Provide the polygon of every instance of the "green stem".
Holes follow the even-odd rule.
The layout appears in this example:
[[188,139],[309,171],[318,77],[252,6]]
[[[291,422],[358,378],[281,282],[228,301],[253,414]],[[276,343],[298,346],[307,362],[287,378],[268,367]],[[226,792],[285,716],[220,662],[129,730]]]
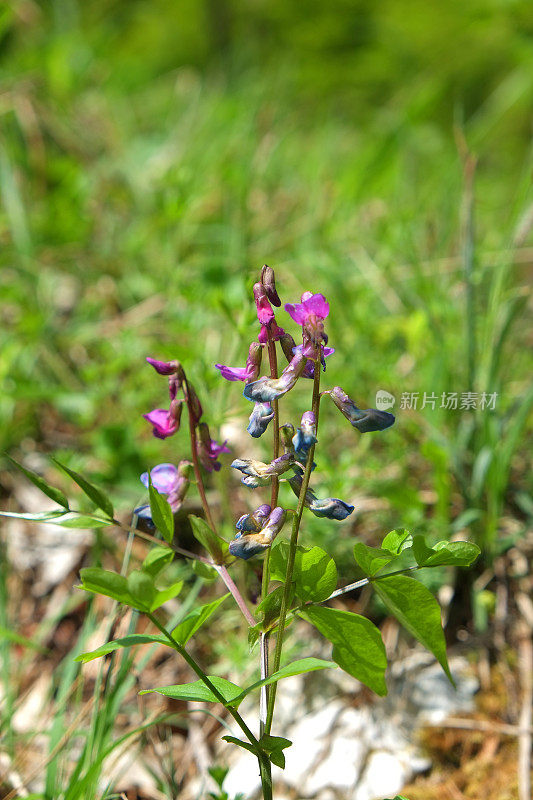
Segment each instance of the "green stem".
[[224,705],[255,750],[257,757],[260,761],[265,757],[265,754],[256,738],[244,721],[236,709],[231,706],[226,704],[225,698],[212,682],[199,665],[183,646],[179,644],[153,614],[149,613],[148,616],[152,622],[168,640],[171,647],[183,657],[186,662],[204,684],[212,693],[222,705]]
[[[309,484],[314,457],[315,445],[312,445],[309,451],[305,470],[299,495],[297,509],[293,521],[283,593],[278,624],[273,666],[273,672],[278,671],[280,667],[286,618],[289,607],[293,573],[299,530],[305,502],[305,497]],[[315,363],[312,406],[318,428],[319,407],[320,403],[320,352],[319,357]],[[270,734],[272,725],[276,692],[276,684],[272,684],[269,696],[265,733]]]

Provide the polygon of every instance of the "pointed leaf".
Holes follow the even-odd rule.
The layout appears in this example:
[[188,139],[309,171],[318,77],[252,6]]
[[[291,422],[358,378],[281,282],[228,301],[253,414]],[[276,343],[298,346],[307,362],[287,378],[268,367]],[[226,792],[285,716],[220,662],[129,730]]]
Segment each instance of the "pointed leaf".
[[187,515],[191,525],[193,534],[211,556],[217,565],[223,563],[224,556],[228,551],[228,547],[227,542],[213,532],[205,520],[199,517],[192,515]]
[[470,566],[480,554],[480,549],[475,544],[468,542],[452,542],[442,541],[435,544],[432,549],[427,546],[422,535],[415,535],[413,541],[413,552],[418,565],[422,567],[451,566]]
[[274,750],[282,750],[292,746],[292,741],[286,738],[264,734],[260,739],[259,742],[262,748],[268,753]]
[[170,586],[164,589],[157,591],[150,607],[150,612],[152,612],[168,601],[178,596],[183,586],[183,579],[174,583]]
[[250,743],[245,741],[229,735],[226,735],[221,738],[226,742],[234,744],[250,752],[255,755],[257,755],[256,750]]
[[150,550],[148,554],[142,563],[141,569],[148,574],[154,577],[166,566],[173,560],[174,554],[172,550],[166,547],[160,546],[156,546]]
[[366,618],[351,612],[316,606],[307,609],[299,615],[309,621],[333,644],[332,658],[344,670],[382,696],[388,693],[384,677],[387,664],[385,649],[379,630]]
[[127,604],[131,604],[132,599],[129,592],[127,580],[125,577],[114,572],[97,567],[90,567],[79,570],[82,582],[81,588],[91,592],[104,595]]
[[113,524],[112,520],[82,515],[67,517],[54,522],[63,527],[75,529],[93,529],[108,526]]
[[[301,600],[306,601],[319,602],[325,600],[337,587],[337,569],[334,561],[328,553],[318,546],[307,548],[298,545],[296,552],[293,574],[293,580],[296,593]],[[279,545],[272,549],[270,562],[271,578],[275,580],[285,581],[285,577],[289,546],[287,542],[282,541]]]
[[[191,701],[221,702],[205,684],[201,679],[194,682],[171,686],[161,687],[149,690],[143,690],[138,694],[145,694],[154,692],[170,698]],[[226,705],[235,705],[235,698],[239,697],[241,690],[238,686],[223,678],[216,676],[208,676],[210,681],[224,698]]]
[[409,632],[429,650],[434,654],[451,682],[455,685],[448,666],[445,641],[441,621],[441,609],[434,597],[424,585],[415,579],[402,575],[386,577],[372,584],[387,608]]
[[269,754],[270,761],[275,765],[282,769],[285,769],[285,756],[282,750],[272,750]]
[[166,497],[158,492],[153,486],[150,473],[149,475],[149,492],[150,506],[153,523],[160,532],[164,539],[168,544],[172,544],[174,533],[174,516]]
[[93,485],[81,475],[63,464],[54,458],[53,460],[63,471],[67,473],[82,490],[92,501],[100,509],[111,519],[113,519],[114,513],[113,505],[108,497],[98,488]]
[[25,467],[10,456],[6,454],[6,456],[14,466],[16,466],[38,489],[65,509],[69,508],[68,499],[62,491],[50,485],[39,475],[35,472]]
[[383,541],[381,546],[383,550],[388,550],[395,555],[398,555],[412,546],[412,537],[409,531],[405,529],[395,529],[387,534]]
[[230,597],[230,592],[212,602],[197,608],[190,612],[172,632],[172,636],[180,645],[185,645],[189,640],[228,597]]
[[354,545],[354,558],[359,566],[367,576],[372,577],[377,574],[380,570],[398,557],[388,550],[370,547],[360,541]]
[[120,639],[110,641],[93,651],[84,653],[76,657],[74,661],[85,663],[108,654],[121,648],[125,648],[145,644],[161,644],[170,646],[168,639],[164,636],[159,634],[155,635],[132,634]]
[[60,518],[66,516],[66,511],[55,511],[32,513],[20,513],[0,511],[0,516],[4,517],[13,518],[46,523],[56,521]]
[[332,662],[312,657],[309,657],[297,660],[281,668],[267,678],[256,682],[243,690],[241,694],[234,699],[234,702],[240,703],[245,696],[251,692],[263,686],[271,684],[288,677],[317,670],[324,669],[336,668],[336,664]]
[[150,611],[156,594],[156,589],[152,578],[146,573],[140,570],[133,570],[128,576],[127,581],[128,591],[140,610]]

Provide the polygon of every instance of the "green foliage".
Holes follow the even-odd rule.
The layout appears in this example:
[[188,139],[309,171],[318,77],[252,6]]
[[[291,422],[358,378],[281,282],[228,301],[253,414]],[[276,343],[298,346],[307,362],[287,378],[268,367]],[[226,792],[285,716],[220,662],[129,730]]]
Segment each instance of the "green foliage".
[[387,608],[405,628],[429,650],[435,655],[453,685],[454,682],[449,669],[446,653],[446,646],[442,627],[440,606],[428,589],[421,583],[404,575],[397,575],[392,577],[385,577],[378,580],[373,583],[374,588]]
[[193,515],[189,515],[189,520],[191,524],[192,530],[195,537],[212,557],[215,563],[219,564],[223,563],[224,556],[228,551],[228,545],[224,540],[213,532],[205,520],[199,517]]
[[186,616],[172,632],[173,638],[181,645],[185,645],[189,640],[202,626],[230,595],[228,593],[203,606],[197,607]]
[[151,613],[164,603],[178,595],[183,586],[183,581],[178,581],[163,589],[158,589],[149,573],[134,569],[127,578],[114,572],[97,567],[91,567],[80,570],[81,581],[81,588],[93,593],[102,594],[136,609],[147,613]]
[[[335,589],[337,585],[337,571],[335,563],[332,557],[318,546],[311,548],[298,546],[296,551],[293,578],[296,595],[304,602],[310,601],[317,602],[325,600]],[[271,576],[273,580],[284,581],[285,577],[289,545],[287,541],[280,541],[278,545],[272,549],[270,564]]]
[[174,533],[174,517],[167,499],[154,488],[152,484],[151,475],[149,475],[149,492],[150,506],[152,519],[156,527],[160,532],[166,542],[172,544]]
[[385,649],[379,630],[366,618],[351,612],[328,608],[311,606],[304,612],[299,612],[301,616],[315,626],[333,645],[332,658],[346,672],[359,680],[381,696],[386,694],[387,690],[384,676],[387,664]]
[[73,660],[84,663],[88,662],[115,651],[121,648],[128,648],[134,646],[151,643],[154,644],[161,644],[170,646],[167,638],[163,635],[132,634],[117,640],[110,641],[93,651],[81,654]]
[[15,466],[41,491],[65,509],[69,509],[69,505],[68,500],[63,492],[47,483],[42,477],[33,471],[28,469],[23,466],[10,456],[6,454],[11,463]]
[[74,481],[97,507],[103,511],[111,519],[113,519],[114,513],[113,505],[107,496],[98,488],[93,485],[81,475],[63,464],[55,458],[52,460],[67,474],[71,477]]

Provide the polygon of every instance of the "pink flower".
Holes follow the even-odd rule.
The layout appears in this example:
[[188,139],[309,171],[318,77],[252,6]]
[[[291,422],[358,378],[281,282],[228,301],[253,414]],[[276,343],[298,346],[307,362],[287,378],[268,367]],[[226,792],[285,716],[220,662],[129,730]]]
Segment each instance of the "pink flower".
[[258,337],[258,341],[262,344],[266,344],[268,340],[268,331],[270,331],[271,337],[273,341],[278,341],[285,333],[284,329],[280,328],[276,322],[274,318],[269,325],[262,325]]
[[264,326],[274,319],[274,313],[267,296],[265,288],[262,284],[258,282],[253,287],[254,298],[257,309],[257,315],[259,322]]
[[303,326],[311,325],[317,320],[323,321],[329,315],[329,304],[326,299],[322,294],[313,294],[310,292],[305,292],[302,296],[300,304],[285,304],[285,309],[295,322]]
[[[165,463],[155,466],[150,472],[153,487],[161,494],[166,495],[171,508],[174,513],[178,511],[182,504],[190,484],[190,477],[192,470],[192,466],[191,462],[182,460],[177,467],[170,463]],[[149,473],[145,472],[140,476],[140,480],[147,489],[149,485]]]
[[161,409],[156,409],[142,416],[153,426],[153,435],[157,438],[164,439],[176,433],[179,429],[180,425],[182,402],[180,401],[171,405],[171,410]]
[[234,368],[215,363],[215,367],[220,370],[221,376],[227,380],[232,381],[254,381],[259,375],[262,356],[262,348],[259,343],[254,342],[250,345],[248,357],[244,368]]

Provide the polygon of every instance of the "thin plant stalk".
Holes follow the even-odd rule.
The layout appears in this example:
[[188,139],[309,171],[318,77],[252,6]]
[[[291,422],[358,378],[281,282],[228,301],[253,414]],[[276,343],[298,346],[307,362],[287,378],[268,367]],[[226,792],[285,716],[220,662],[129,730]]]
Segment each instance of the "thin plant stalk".
[[[285,624],[289,605],[298,537],[304,507],[305,497],[309,484],[313,463],[315,445],[313,444],[309,451],[299,496],[297,508],[293,521],[284,586],[281,604],[273,663],[273,671],[276,672],[280,667],[283,644]],[[320,397],[320,350],[319,356],[315,363],[313,388],[312,409],[315,415],[315,419],[318,424]],[[276,684],[273,684],[269,695],[265,733],[270,734],[272,725],[276,692]]]

